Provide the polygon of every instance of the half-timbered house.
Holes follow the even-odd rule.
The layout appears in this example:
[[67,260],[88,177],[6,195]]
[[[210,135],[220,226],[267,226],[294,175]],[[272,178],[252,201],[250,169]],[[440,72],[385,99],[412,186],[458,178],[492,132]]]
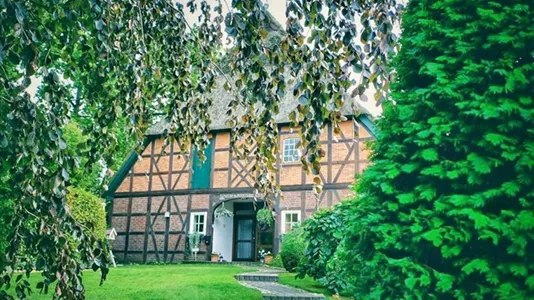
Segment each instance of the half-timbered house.
[[[146,262],[154,261],[175,262],[184,259],[187,232],[199,232],[204,236],[198,257],[207,257],[212,251],[221,254],[225,261],[255,261],[260,248],[277,253],[281,235],[310,216],[317,209],[331,206],[350,195],[349,185],[353,183],[355,174],[361,172],[367,166],[369,153],[365,143],[374,137],[374,125],[367,114],[354,115],[349,103],[341,111],[349,119],[341,124],[341,133],[335,134],[330,124],[325,128],[321,137],[323,148],[326,154],[322,161],[320,176],[324,183],[324,190],[318,198],[313,193],[313,175],[305,174],[299,160],[298,133],[289,129],[287,115],[299,103],[289,94],[281,100],[280,111],[276,118],[279,128],[280,153],[277,159],[278,171],[277,178],[281,184],[283,197],[274,201],[275,224],[266,230],[259,230],[256,224],[255,211],[264,205],[260,200],[254,199],[254,178],[251,172],[254,161],[237,159],[230,147],[230,131],[226,125],[225,112],[231,98],[219,83],[214,95],[214,105],[211,109],[212,122],[210,136],[210,143],[205,152],[207,158],[202,164],[193,149],[182,149],[179,140],[165,146],[163,137],[168,125],[164,120],[147,130],[144,150],[140,153],[132,152],[112,180],[107,196],[111,203],[109,211],[111,224],[117,231],[117,236],[113,244],[113,251],[118,261],[131,261]],[[233,212],[233,218],[214,218],[214,212],[221,204]]]

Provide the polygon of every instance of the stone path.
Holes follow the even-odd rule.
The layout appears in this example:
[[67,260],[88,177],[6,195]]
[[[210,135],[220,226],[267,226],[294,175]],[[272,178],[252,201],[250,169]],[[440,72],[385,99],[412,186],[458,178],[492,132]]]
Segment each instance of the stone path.
[[241,284],[247,287],[256,289],[262,291],[263,299],[270,300],[324,300],[326,299],[324,295],[311,293],[303,290],[287,286],[279,283],[279,275],[282,271],[271,269],[261,269],[257,272],[238,274],[234,276]]

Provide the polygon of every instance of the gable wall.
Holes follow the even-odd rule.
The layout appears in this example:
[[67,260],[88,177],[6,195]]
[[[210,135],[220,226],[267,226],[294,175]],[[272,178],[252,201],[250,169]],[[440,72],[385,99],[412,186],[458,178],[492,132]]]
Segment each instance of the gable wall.
[[[191,161],[177,142],[165,146],[163,139],[157,139],[151,142],[142,153],[142,159],[137,161],[114,195],[111,222],[119,234],[113,245],[114,253],[119,261],[178,261],[183,259],[185,250],[185,235],[188,231],[190,212],[204,212],[208,213],[207,234],[211,236],[212,213],[222,197],[228,197],[235,194],[253,197],[253,178],[250,169],[253,162],[236,160],[230,153],[229,145],[230,137],[229,132],[218,132],[213,135],[214,145],[212,155],[211,189],[191,190]],[[325,184],[323,193],[317,197],[312,193],[313,176],[305,174],[299,162],[293,163],[279,163],[279,172],[277,176],[282,185],[283,197],[275,202],[275,209],[279,214],[276,227],[275,236],[280,234],[280,212],[284,210],[299,210],[303,220],[311,215],[318,209],[331,206],[352,194],[348,187],[354,180],[354,174],[361,171],[367,166],[369,153],[364,144],[373,137],[361,126],[355,126],[351,120],[341,124],[341,133],[336,135],[330,126],[323,132],[321,138],[326,155],[322,160],[321,176]],[[281,126],[280,131],[280,148],[282,152],[284,139],[298,136],[297,132],[291,132],[288,126]],[[203,243],[199,257],[211,251],[210,247]]]

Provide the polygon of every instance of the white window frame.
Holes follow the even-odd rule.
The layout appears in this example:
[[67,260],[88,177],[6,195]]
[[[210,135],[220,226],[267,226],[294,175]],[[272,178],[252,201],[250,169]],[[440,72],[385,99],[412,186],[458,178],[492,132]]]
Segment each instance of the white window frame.
[[[284,138],[282,152],[283,159],[283,163],[292,163],[299,162],[301,156],[299,148],[297,146],[299,139],[294,137],[289,137],[285,139]],[[289,142],[291,142],[294,141],[293,147],[295,148],[291,150],[295,150],[297,154],[297,157],[294,161],[292,154],[290,157],[289,153],[286,157],[286,151],[289,152],[290,150],[286,150],[286,146],[290,148]]]
[[[192,233],[196,232],[204,235],[206,234],[207,220],[207,212],[191,212],[190,215],[189,232]],[[203,216],[204,218],[204,223],[203,230],[202,232],[198,231],[195,231],[195,216]]]
[[[298,224],[300,225],[302,221],[301,216],[301,211],[299,210],[284,210],[280,213],[282,214],[281,227],[281,233],[283,234],[287,232],[285,231],[286,225],[286,215],[291,214],[297,214],[298,218]],[[292,221],[291,223],[293,223]]]

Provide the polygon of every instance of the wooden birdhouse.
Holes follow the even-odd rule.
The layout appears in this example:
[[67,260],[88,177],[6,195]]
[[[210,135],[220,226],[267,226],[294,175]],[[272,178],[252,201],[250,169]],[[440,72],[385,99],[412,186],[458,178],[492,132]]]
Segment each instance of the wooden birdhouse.
[[106,232],[106,239],[112,241],[114,241],[115,240],[117,236],[117,232],[116,232],[115,228],[110,228],[112,229],[107,229]]

